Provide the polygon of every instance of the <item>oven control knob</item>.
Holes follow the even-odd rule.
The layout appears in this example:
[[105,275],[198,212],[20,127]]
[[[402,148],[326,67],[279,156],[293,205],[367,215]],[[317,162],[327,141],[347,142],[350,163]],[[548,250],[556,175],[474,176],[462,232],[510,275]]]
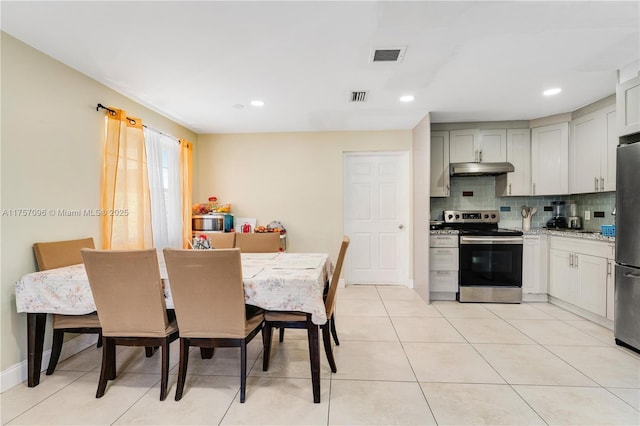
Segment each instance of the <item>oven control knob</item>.
[[460,217],[459,213],[458,215],[457,213],[455,216],[456,219],[459,219]]
[[492,219],[495,219],[496,217],[495,213],[494,215],[493,213],[491,216]]
[[450,213],[448,216],[448,219],[452,219],[453,217],[452,213],[451,215]]
[[487,214],[485,214],[484,217],[486,219],[490,216]]

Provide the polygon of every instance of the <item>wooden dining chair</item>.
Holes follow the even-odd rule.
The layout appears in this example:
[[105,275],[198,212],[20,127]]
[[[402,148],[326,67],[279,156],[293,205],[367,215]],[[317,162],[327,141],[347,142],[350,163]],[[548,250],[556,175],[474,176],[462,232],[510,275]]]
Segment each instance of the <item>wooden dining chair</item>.
[[[102,346],[101,327],[97,313],[93,312],[85,315],[74,315],[52,314],[53,337],[50,358],[46,374],[51,375],[55,370],[61,354],[65,333],[98,334],[97,348]],[[52,269],[79,264],[83,263],[81,248],[95,248],[93,237],[83,239],[33,243],[33,249],[39,271]]]
[[235,247],[235,240],[236,236],[235,232],[223,233],[206,233],[207,236],[211,242],[213,248],[218,249],[229,249]]
[[240,347],[241,380],[240,395],[240,402],[244,404],[246,389],[246,367],[247,345],[263,327],[264,315],[261,309],[246,306],[242,274],[240,249],[198,250],[179,250],[166,248],[164,254],[177,320],[180,326],[180,360],[175,401],[182,399],[186,377],[190,346],[212,349],[216,347]]
[[242,253],[265,253],[280,252],[280,233],[236,233],[235,247],[240,249]]
[[[275,311],[265,311],[264,340],[263,371],[267,371],[269,366],[272,332],[273,328],[280,328],[281,331],[286,328],[307,329],[309,338],[311,338],[309,331],[310,327],[318,327],[310,321],[310,314],[297,312]],[[325,299],[325,305],[327,320],[325,324],[321,325],[323,342],[326,356],[332,372],[336,373],[337,369],[333,355],[331,344],[331,323],[333,320],[336,301],[337,288],[342,267],[350,241],[346,235],[343,239],[338,257]],[[319,402],[320,377],[318,372],[312,371],[312,381],[314,396],[314,402]]]
[[162,355],[161,364],[161,377],[160,400],[166,399],[169,365],[169,344],[178,338],[178,327],[176,321],[168,319],[163,288],[158,265],[157,253],[155,249],[109,251],[81,249],[89,282],[102,326],[103,334],[103,349],[101,371],[96,398],[102,397],[106,391],[107,381],[116,379],[116,345],[133,346],[160,347]]

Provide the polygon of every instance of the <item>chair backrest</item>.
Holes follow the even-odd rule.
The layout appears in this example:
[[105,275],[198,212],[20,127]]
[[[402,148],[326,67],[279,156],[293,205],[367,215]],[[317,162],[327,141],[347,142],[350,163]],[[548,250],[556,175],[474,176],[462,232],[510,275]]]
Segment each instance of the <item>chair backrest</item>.
[[102,250],[82,249],[81,251],[104,336],[133,337],[163,337],[167,335],[168,320],[162,282],[160,276],[156,249],[136,250]]
[[243,253],[263,253],[280,252],[280,233],[237,233],[235,243],[235,247],[240,249]]
[[177,319],[181,337],[220,338],[244,338],[246,323],[245,304],[240,249],[194,250],[181,250],[165,248],[164,255]]
[[350,243],[350,239],[346,236],[344,236],[339,253],[332,277],[331,278],[329,289],[325,301],[325,305],[326,309],[327,317],[330,318],[335,308],[336,298],[337,289],[342,267],[347,250]]
[[209,233],[205,235],[210,239],[212,246],[216,249],[229,249],[235,247],[235,236],[236,236],[235,232],[229,232],[227,233]]
[[33,244],[33,248],[36,258],[38,269],[40,271],[84,263],[82,257],[80,250],[83,248],[89,248],[93,249],[95,247],[93,238],[85,238],[83,239],[49,242],[39,242]]

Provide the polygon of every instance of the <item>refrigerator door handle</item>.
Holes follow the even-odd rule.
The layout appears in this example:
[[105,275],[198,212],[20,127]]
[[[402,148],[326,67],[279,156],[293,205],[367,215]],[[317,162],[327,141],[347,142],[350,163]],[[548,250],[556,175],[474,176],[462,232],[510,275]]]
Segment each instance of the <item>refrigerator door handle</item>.
[[622,276],[626,278],[631,278],[640,279],[640,275],[639,275],[632,273],[626,273]]

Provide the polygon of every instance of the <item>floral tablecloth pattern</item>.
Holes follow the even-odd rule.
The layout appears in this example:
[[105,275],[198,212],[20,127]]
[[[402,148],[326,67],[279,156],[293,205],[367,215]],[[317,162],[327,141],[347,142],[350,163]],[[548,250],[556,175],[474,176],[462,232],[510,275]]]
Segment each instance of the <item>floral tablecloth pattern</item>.
[[[327,321],[325,308],[322,296],[325,284],[333,271],[333,264],[326,253],[285,253],[251,254],[242,254],[243,277],[246,303],[269,310],[296,311],[311,313],[314,324],[323,324]],[[27,274],[15,284],[16,304],[17,312],[36,313],[57,313],[71,315],[87,314],[96,310],[83,263],[71,266]],[[166,269],[162,257],[159,256],[160,275],[163,281],[167,308],[172,308],[173,304]]]

